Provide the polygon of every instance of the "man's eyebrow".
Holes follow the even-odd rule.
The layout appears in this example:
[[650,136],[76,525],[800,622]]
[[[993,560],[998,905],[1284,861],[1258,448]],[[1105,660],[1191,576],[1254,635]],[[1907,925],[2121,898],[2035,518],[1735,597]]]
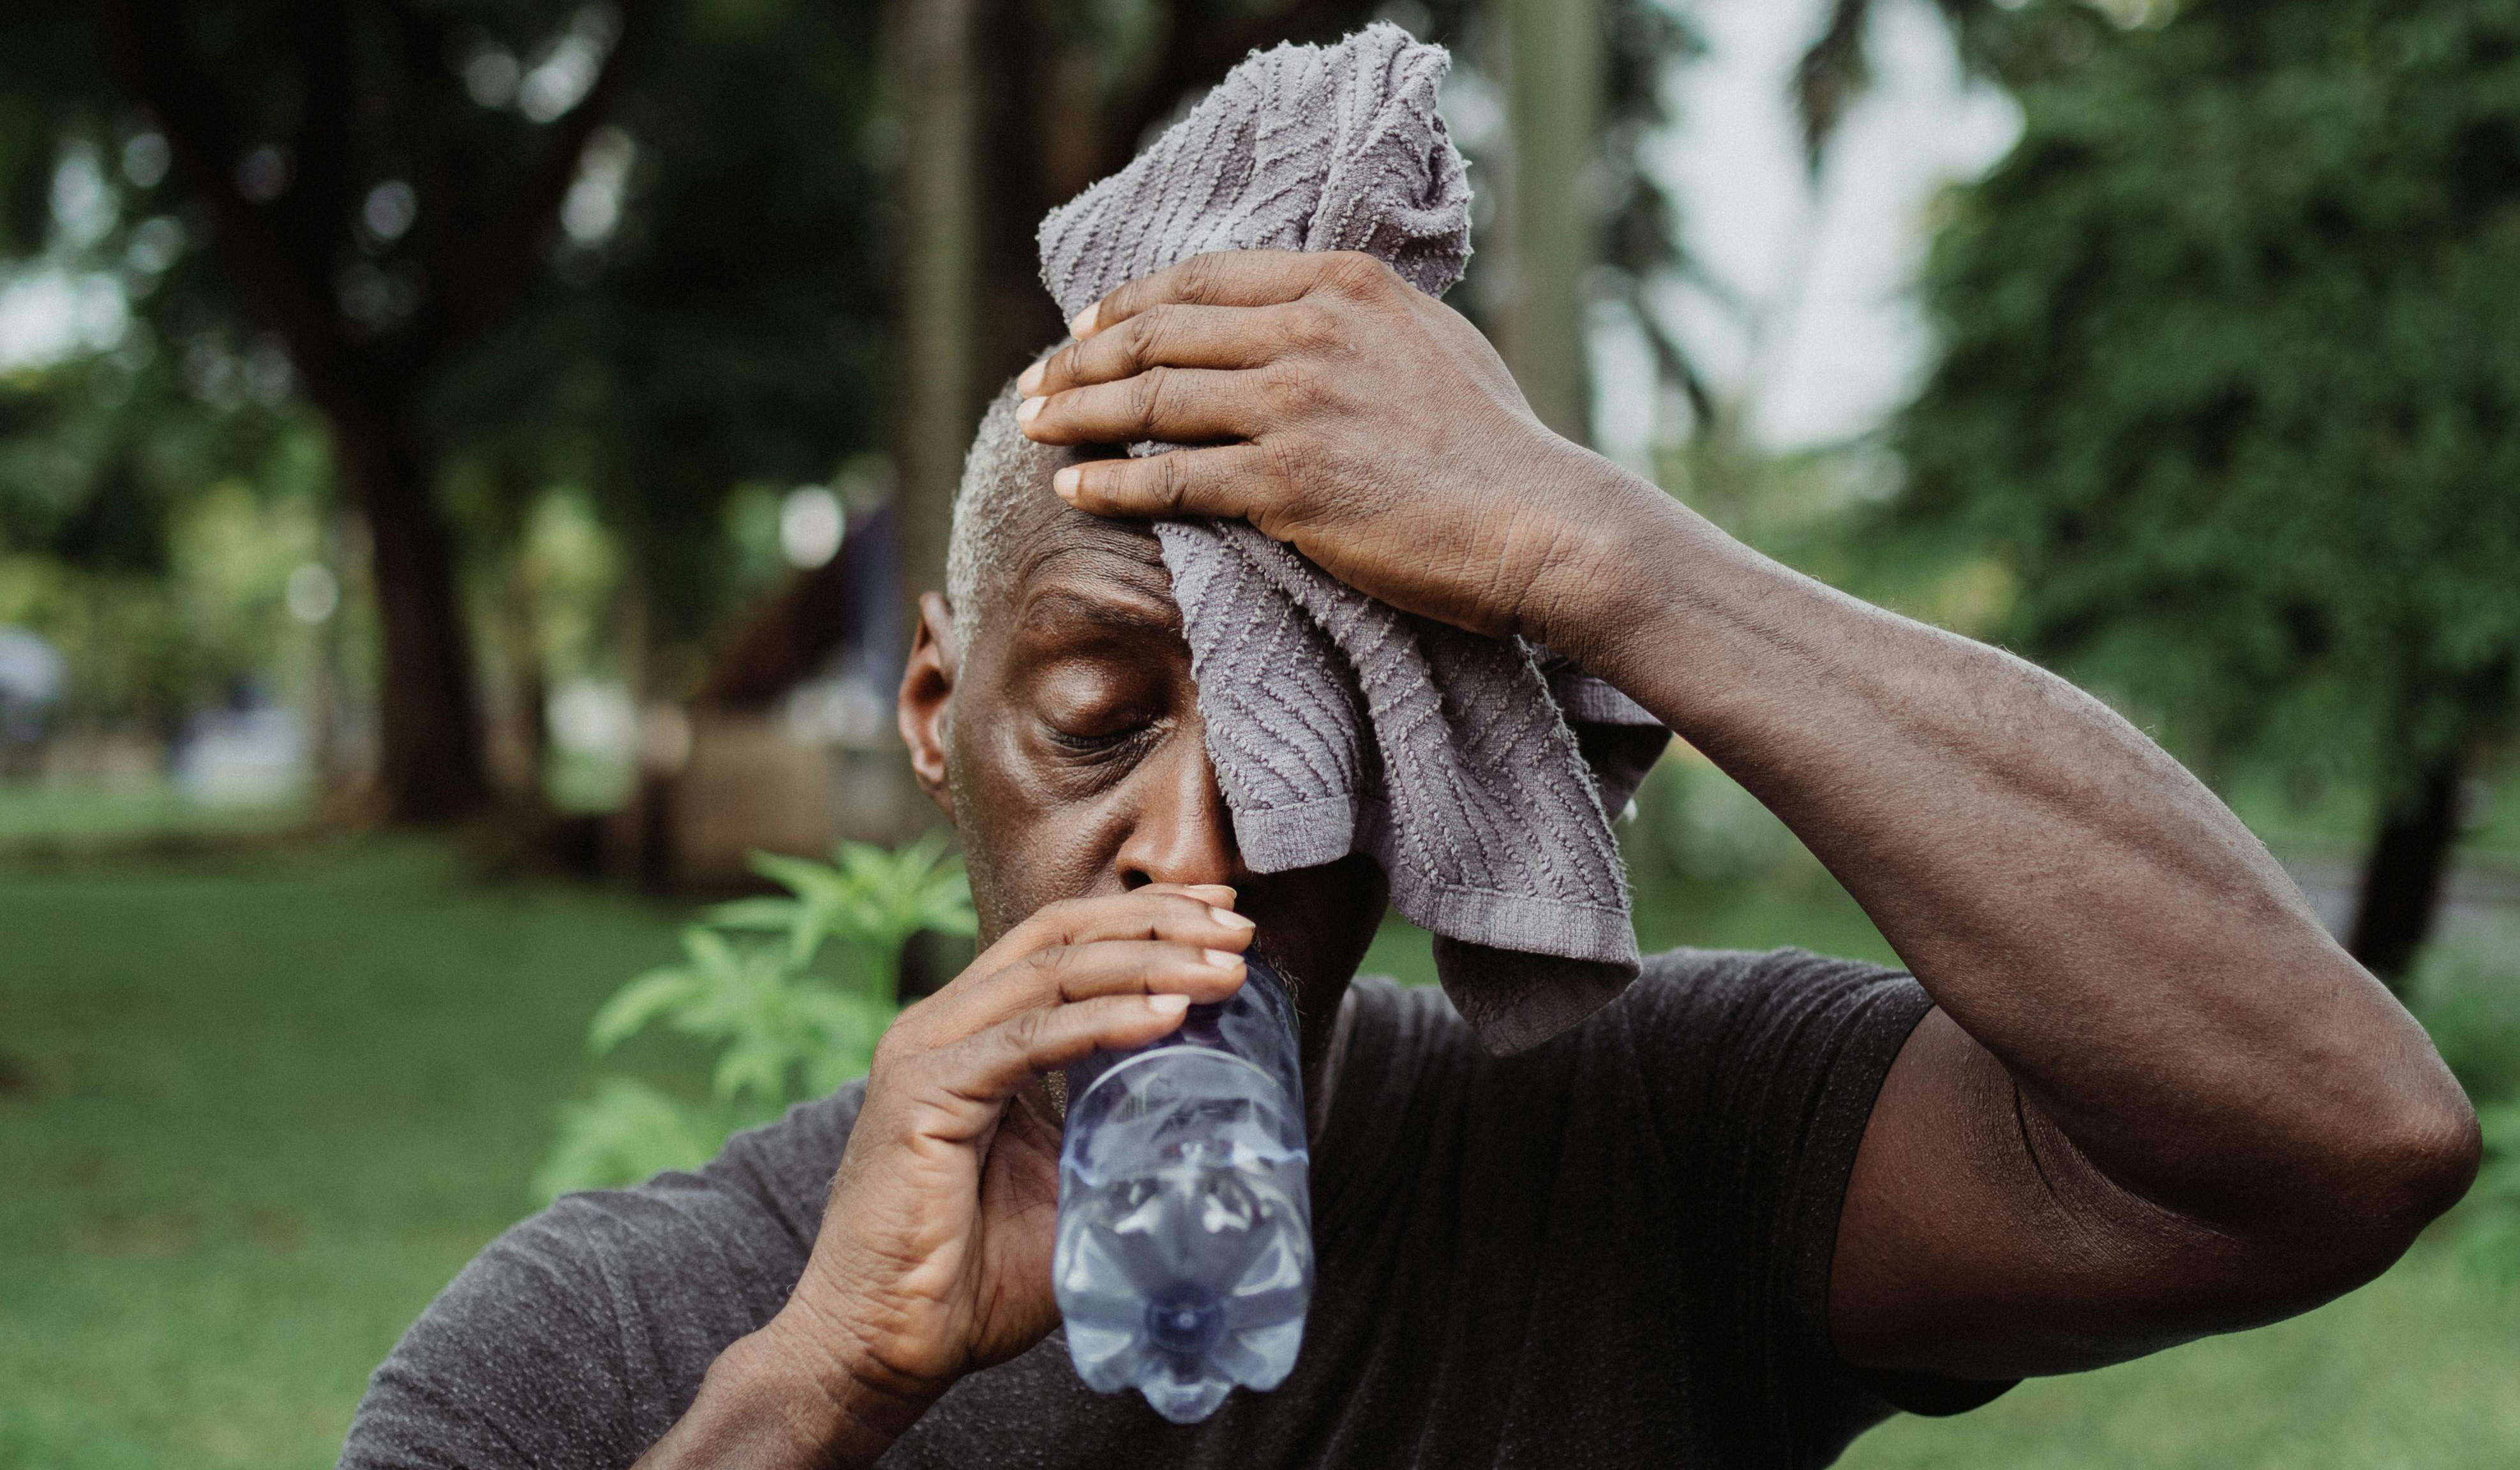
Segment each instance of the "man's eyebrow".
[[1138,631],[1180,636],[1182,625],[1178,610],[1168,603],[1138,595],[1089,594],[1072,588],[1054,587],[1038,590],[1026,599],[1017,626],[1032,628],[1070,622],[1084,622],[1115,630]]

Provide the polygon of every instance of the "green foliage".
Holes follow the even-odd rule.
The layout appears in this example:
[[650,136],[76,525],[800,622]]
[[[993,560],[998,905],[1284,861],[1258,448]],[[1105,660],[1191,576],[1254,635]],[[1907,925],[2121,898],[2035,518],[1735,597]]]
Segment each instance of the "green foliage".
[[[790,1103],[826,1094],[866,1070],[876,1042],[897,1012],[900,954],[908,938],[923,930],[968,936],[977,931],[963,866],[938,833],[892,852],[865,843],[842,843],[831,864],[764,853],[754,855],[755,870],[788,888],[791,896],[745,899],[720,905],[683,932],[684,961],[634,978],[604,1004],[589,1027],[589,1046],[601,1056],[655,1024],[716,1048],[709,1101],[688,1104],[635,1080],[608,1079],[594,1099],[563,1107],[559,1141],[535,1181],[545,1199],[575,1189],[637,1183],[663,1170],[698,1168],[738,1128],[770,1120]],[[835,941],[848,962],[845,979],[814,972],[827,941]]]
[[[2508,724],[2520,644],[2520,5],[2504,0],[2195,0],[2159,26],[2082,26],[2079,58],[2021,85],[2026,130],[2015,152],[1985,180],[1951,199],[1925,283],[1942,355],[1896,436],[1911,475],[1897,513],[1908,528],[2001,548],[2020,588],[2002,637],[2155,712],[2197,751],[2319,766],[2397,796],[2412,771],[2458,757]],[[2023,16],[2069,8],[2034,0]]]
[[1636,793],[1634,819],[1623,827],[1623,849],[1640,883],[1746,884],[1774,876],[1804,853],[1793,834],[1757,799],[1694,752],[1681,750],[1660,761]]
[[2468,1264],[2484,1279],[2505,1288],[2520,1284],[2520,1098],[2481,1108],[2479,1117],[2489,1157],[2469,1196],[2469,1212],[2476,1217],[2462,1245]]
[[693,1169],[712,1156],[735,1129],[765,1120],[753,1114],[724,1107],[682,1102],[646,1083],[630,1079],[607,1078],[592,1100],[562,1104],[560,1138],[533,1181],[537,1195],[547,1200],[571,1190],[637,1182],[668,1171]]
[[788,887],[794,896],[737,900],[712,910],[712,922],[731,929],[786,933],[791,964],[806,965],[827,938],[853,947],[887,1004],[896,996],[899,955],[909,937],[924,929],[967,938],[977,931],[960,859],[947,854],[944,836],[933,833],[892,853],[865,842],[839,845],[836,867],[770,853],[756,853],[751,862],[757,872]]
[[2502,1287],[2520,1285],[2520,924],[2507,919],[2449,937],[2429,949],[2416,973],[2417,1013],[2444,1059],[2477,1104],[2489,1159],[2456,1217],[2464,1220],[2460,1251],[2469,1268],[2482,1279]]

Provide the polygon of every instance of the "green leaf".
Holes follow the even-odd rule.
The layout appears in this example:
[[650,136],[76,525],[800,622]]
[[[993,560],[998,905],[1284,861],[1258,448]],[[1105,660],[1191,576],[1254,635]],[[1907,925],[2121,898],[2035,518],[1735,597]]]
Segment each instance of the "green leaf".
[[606,1054],[660,1016],[690,1006],[705,991],[706,982],[683,969],[658,969],[633,980],[600,1007],[590,1027],[590,1048],[598,1055]]
[[795,1050],[770,1038],[756,1036],[740,1039],[721,1056],[712,1076],[712,1091],[722,1103],[731,1103],[747,1095],[775,1103],[786,1098],[788,1069],[802,1059]]
[[685,929],[682,934],[682,942],[695,966],[704,975],[721,980],[736,976],[742,970],[742,960],[737,950],[726,939],[703,927],[695,925]]
[[639,1081],[613,1078],[603,1082],[594,1100],[562,1105],[559,1137],[552,1155],[535,1176],[532,1188],[546,1202],[572,1190],[634,1185],[667,1170],[696,1170],[715,1154],[729,1134],[750,1120],[732,1110],[686,1105]]
[[795,899],[763,896],[735,900],[715,905],[704,914],[705,923],[721,928],[753,931],[786,932],[794,926],[804,907]]

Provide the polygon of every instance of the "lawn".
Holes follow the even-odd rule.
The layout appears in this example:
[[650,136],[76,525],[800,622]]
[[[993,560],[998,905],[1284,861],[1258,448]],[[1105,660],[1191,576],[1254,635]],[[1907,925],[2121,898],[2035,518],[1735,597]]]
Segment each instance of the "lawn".
[[10,1056],[0,1125],[0,1466],[53,1469],[330,1465],[366,1374],[427,1300],[488,1238],[529,1207],[524,1183],[549,1141],[554,1105],[592,1075],[579,1040],[592,1008],[626,976],[669,951],[669,917],[609,896],[471,883],[436,850],[395,845],[214,862],[0,873],[0,1049]]
[[[549,1139],[555,1104],[584,1091],[596,1070],[580,1045],[586,1017],[618,981],[670,952],[675,914],[595,890],[474,879],[440,849],[395,844],[284,847],[242,857],[0,867],[0,1468],[327,1466],[369,1369],[453,1269],[530,1204],[525,1183]],[[2298,1322],[2077,1379],[2028,1385],[1985,1411],[1946,1423],[1902,1420],[1875,1433],[1847,1461],[1861,1467],[2424,1466],[2506,1465],[2520,1442],[2520,1306],[2463,1279],[2448,1251],[2428,1246],[2374,1287]],[[1843,895],[1806,871],[1755,885],[1655,892],[1642,916],[1648,942],[1775,943],[1881,955],[1880,942]],[[1393,928],[1373,957],[1379,967],[1422,977],[1423,938]],[[662,1077],[690,1061],[652,1051],[630,1064]]]

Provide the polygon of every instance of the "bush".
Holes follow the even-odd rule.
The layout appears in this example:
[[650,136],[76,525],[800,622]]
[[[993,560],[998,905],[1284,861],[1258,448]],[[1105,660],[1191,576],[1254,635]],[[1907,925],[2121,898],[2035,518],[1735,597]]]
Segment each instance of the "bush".
[[[824,1095],[866,1071],[876,1042],[897,1013],[902,946],[921,930],[969,936],[977,929],[963,864],[933,836],[890,852],[867,844],[842,843],[832,863],[755,853],[753,868],[788,890],[788,896],[744,899],[717,906],[682,934],[685,961],[631,980],[599,1010],[590,1027],[590,1046],[601,1056],[655,1023],[719,1046],[708,1102],[688,1104],[635,1080],[608,1078],[593,1099],[562,1106],[559,1141],[534,1181],[545,1200],[577,1189],[635,1184],[666,1170],[698,1168],[737,1129],[769,1121],[793,1102]],[[846,974],[836,978],[813,971],[831,941]]]

